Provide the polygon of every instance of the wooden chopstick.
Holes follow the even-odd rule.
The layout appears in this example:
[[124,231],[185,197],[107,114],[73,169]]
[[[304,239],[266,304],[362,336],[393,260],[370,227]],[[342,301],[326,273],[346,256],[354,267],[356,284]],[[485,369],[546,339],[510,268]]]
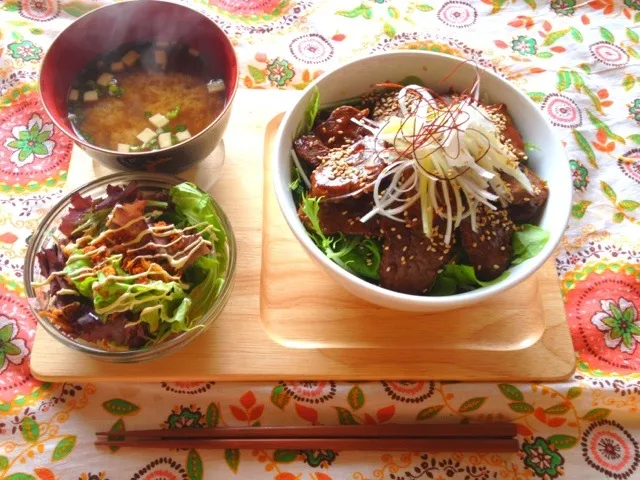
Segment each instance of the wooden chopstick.
[[519,448],[518,441],[513,438],[431,438],[427,439],[417,438],[254,438],[250,439],[230,438],[214,439],[182,440],[178,439],[166,440],[148,440],[138,441],[132,440],[116,441],[100,440],[95,442],[96,446],[177,449],[274,449],[312,450],[321,449],[363,451],[405,451],[428,452],[489,452],[502,453],[517,452]]
[[114,432],[96,432],[97,436],[109,436],[124,439],[136,438],[169,440],[170,439],[215,439],[219,438],[230,439],[291,438],[369,438],[373,437],[386,438],[450,438],[454,437],[487,438],[511,438],[517,435],[516,425],[508,423],[491,423],[487,424],[428,424],[424,425],[412,424],[360,425],[302,427],[296,426],[268,427],[196,428],[137,430]]

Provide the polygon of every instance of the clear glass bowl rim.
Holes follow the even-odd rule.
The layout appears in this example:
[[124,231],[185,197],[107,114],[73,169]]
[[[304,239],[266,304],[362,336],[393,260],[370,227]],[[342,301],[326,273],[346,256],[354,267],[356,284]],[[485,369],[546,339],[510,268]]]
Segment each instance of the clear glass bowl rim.
[[37,307],[39,303],[32,282],[34,281],[33,274],[37,259],[36,255],[45,241],[49,238],[51,229],[57,230],[60,217],[69,206],[71,197],[77,193],[84,195],[95,189],[105,189],[108,184],[125,184],[135,181],[146,187],[154,187],[167,189],[186,181],[178,176],[147,172],[120,172],[98,178],[80,186],[65,194],[42,219],[29,244],[24,263],[23,272],[25,291],[30,309],[44,329],[57,340],[68,347],[103,360],[115,362],[136,362],[153,359],[173,352],[185,346],[210,326],[222,311],[227,302],[234,283],[237,252],[235,237],[229,219],[212,197],[214,207],[227,234],[228,260],[225,282],[219,296],[197,325],[204,326],[181,334],[171,339],[150,347],[138,350],[118,351],[107,351],[75,340],[65,335],[46,318],[38,314]]

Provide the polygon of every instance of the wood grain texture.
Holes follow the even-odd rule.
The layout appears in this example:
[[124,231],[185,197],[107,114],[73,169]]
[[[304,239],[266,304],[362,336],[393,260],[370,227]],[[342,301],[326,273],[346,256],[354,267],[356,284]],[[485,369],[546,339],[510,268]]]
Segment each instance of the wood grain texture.
[[[449,342],[448,348],[436,348],[411,340],[411,349],[399,342],[388,348],[382,335],[367,334],[373,343],[367,348],[288,348],[272,340],[263,327],[261,311],[273,322],[272,309],[287,310],[286,315],[311,330],[323,324],[310,325],[308,316],[293,317],[291,307],[284,308],[272,292],[266,292],[261,309],[261,271],[264,287],[266,276],[274,273],[273,254],[267,241],[262,259],[263,187],[263,161],[265,130],[272,135],[277,127],[277,120],[269,123],[274,112],[283,110],[298,96],[297,92],[258,92],[243,90],[238,92],[225,140],[226,162],[219,179],[210,191],[230,218],[238,242],[238,258],[236,282],[226,309],[212,327],[182,350],[170,356],[141,364],[113,364],[99,361],[63,346],[38,327],[32,351],[31,368],[34,377],[48,381],[116,381],[123,382],[166,381],[233,381],[305,379],[363,380],[394,379],[502,380],[519,381],[564,379],[574,371],[575,358],[554,268],[548,265],[538,273],[537,281],[526,283],[506,294],[518,296],[521,309],[535,309],[545,312],[544,332],[540,321],[527,323],[535,333],[521,334],[517,342],[501,333],[514,322],[523,330],[521,318],[511,309],[512,316],[502,320],[505,326],[487,319],[479,329],[471,322],[462,322],[467,313],[457,312],[457,324],[441,313],[424,341]],[[68,189],[108,172],[75,148],[69,172]],[[213,173],[211,165],[207,161],[182,176],[204,186],[210,185]],[[278,230],[279,239],[273,246],[285,241],[296,242],[286,226]],[[352,324],[358,319],[357,312],[346,310],[344,319]],[[268,219],[277,220],[276,211],[268,206],[264,209]],[[299,246],[301,254],[299,268],[306,268],[304,261],[312,265]],[[360,334],[372,328],[370,322],[359,326]],[[470,338],[481,347],[470,348]],[[336,288],[327,278],[325,287]],[[298,299],[297,308],[306,308]],[[494,337],[484,338],[483,333],[489,333]],[[320,311],[313,318],[323,318]]]

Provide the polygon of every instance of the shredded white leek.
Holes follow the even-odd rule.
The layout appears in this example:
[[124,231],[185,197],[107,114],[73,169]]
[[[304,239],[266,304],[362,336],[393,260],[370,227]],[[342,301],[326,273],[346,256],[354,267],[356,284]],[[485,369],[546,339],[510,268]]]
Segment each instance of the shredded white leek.
[[476,211],[480,204],[496,211],[495,201],[505,206],[513,199],[508,187],[500,177],[501,172],[508,174],[531,193],[532,187],[530,181],[518,167],[515,155],[506,148],[498,138],[497,125],[491,120],[491,116],[478,102],[480,85],[478,77],[467,97],[461,97],[457,103],[443,109],[425,88],[415,85],[402,88],[398,94],[398,113],[383,123],[366,119],[351,119],[357,124],[373,133],[375,140],[375,151],[387,165],[373,183],[374,208],[360,219],[365,222],[378,215],[400,222],[405,222],[401,214],[419,200],[423,230],[427,237],[432,238],[434,214],[446,221],[444,240],[448,244],[452,241],[453,231],[469,216],[473,230],[477,230]]

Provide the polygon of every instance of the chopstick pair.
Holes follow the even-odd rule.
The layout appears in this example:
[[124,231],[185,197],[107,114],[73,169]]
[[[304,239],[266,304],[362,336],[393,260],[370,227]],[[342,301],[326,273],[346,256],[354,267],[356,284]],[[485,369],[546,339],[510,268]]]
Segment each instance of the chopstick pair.
[[94,443],[99,446],[149,448],[252,449],[321,449],[367,451],[489,452],[517,452],[516,425],[507,423],[488,424],[441,425],[403,425],[397,424],[300,427],[296,426],[276,427],[188,428],[168,430],[147,430],[112,432],[97,432],[98,440]]

